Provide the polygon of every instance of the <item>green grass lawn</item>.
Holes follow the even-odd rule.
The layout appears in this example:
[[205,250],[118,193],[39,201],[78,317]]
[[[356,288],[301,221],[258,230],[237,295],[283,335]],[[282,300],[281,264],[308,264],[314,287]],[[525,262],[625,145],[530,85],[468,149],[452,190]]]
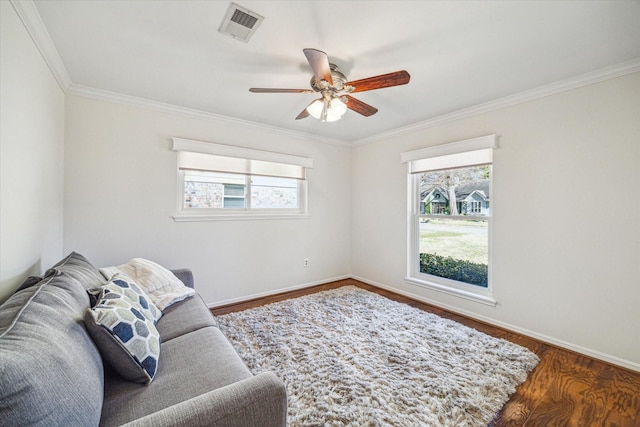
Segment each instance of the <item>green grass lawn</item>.
[[486,222],[468,221],[453,221],[433,220],[426,224],[421,224],[420,239],[420,253],[428,253],[481,264],[488,264],[488,230]]

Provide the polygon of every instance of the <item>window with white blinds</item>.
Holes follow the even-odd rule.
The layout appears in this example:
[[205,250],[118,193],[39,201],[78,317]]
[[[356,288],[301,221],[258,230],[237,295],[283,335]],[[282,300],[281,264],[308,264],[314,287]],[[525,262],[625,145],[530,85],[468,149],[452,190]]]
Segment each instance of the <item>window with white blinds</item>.
[[306,201],[307,195],[306,175],[308,169],[313,167],[313,160],[309,158],[265,151],[177,138],[172,140],[172,149],[178,152],[178,214],[174,217],[177,221],[194,220],[275,218],[288,217],[305,217],[307,213]]
[[493,150],[496,146],[495,134],[478,138],[401,153],[401,161],[407,164],[409,204],[407,281],[439,291],[491,305],[496,303],[492,296],[490,255],[492,198],[491,185]]

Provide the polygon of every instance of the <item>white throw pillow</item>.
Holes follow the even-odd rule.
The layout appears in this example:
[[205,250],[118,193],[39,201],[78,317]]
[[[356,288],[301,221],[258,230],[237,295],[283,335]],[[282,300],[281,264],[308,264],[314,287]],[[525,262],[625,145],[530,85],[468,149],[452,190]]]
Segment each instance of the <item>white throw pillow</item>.
[[119,273],[129,277],[140,286],[159,309],[163,310],[173,304],[195,294],[194,289],[187,287],[169,270],[151,261],[141,258],[134,258],[126,264],[110,267],[101,268],[100,271],[106,278],[110,278]]

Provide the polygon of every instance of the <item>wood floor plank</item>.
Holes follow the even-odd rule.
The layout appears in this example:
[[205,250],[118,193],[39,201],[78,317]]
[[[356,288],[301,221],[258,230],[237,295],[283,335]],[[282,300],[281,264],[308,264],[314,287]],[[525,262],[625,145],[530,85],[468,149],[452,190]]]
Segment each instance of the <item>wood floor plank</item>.
[[585,392],[594,391],[597,383],[594,372],[583,367],[579,355],[556,349],[551,349],[549,362],[545,369],[548,382],[546,392],[542,394],[532,414],[524,425],[529,426],[582,426],[597,425],[596,414],[597,396],[590,394],[585,400]]
[[636,427],[640,425],[640,376],[628,370],[620,369],[611,366],[594,360],[597,370],[602,373],[599,379],[599,387],[607,393],[603,410],[606,415],[604,419],[604,424],[609,425],[632,426]]
[[540,362],[529,375],[526,381],[520,385],[515,393],[503,408],[491,425],[491,427],[510,427],[523,426],[534,411],[539,403],[539,398],[547,392],[551,382],[549,375],[548,366],[551,362],[551,356],[548,355],[549,349],[545,344],[540,343],[535,349],[531,348],[540,358]]
[[309,294],[348,285],[357,286],[389,298],[458,322],[498,338],[504,339],[528,348],[540,357],[540,362],[519,387],[492,422],[489,427],[514,427],[518,426],[537,427],[640,427],[640,373],[619,367],[545,343],[535,339],[482,322],[352,279],[347,279],[303,289],[211,309],[214,316],[239,311]]

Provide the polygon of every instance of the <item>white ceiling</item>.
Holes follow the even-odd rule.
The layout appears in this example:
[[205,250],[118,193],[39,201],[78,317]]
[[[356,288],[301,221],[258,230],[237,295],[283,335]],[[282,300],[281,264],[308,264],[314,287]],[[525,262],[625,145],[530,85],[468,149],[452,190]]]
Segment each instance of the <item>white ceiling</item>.
[[[39,0],[34,2],[74,87],[91,88],[349,142],[427,121],[443,115],[624,63],[636,63],[640,57],[640,1],[236,1],[239,5],[266,17],[248,44],[218,33],[230,1],[77,1]],[[411,74],[410,84],[353,95],[380,110],[369,119],[349,110],[340,122],[324,123],[312,118],[293,120],[316,96],[311,94],[250,94],[249,87],[309,88],[311,71],[301,49],[309,47],[321,49],[353,80],[405,69]]]

